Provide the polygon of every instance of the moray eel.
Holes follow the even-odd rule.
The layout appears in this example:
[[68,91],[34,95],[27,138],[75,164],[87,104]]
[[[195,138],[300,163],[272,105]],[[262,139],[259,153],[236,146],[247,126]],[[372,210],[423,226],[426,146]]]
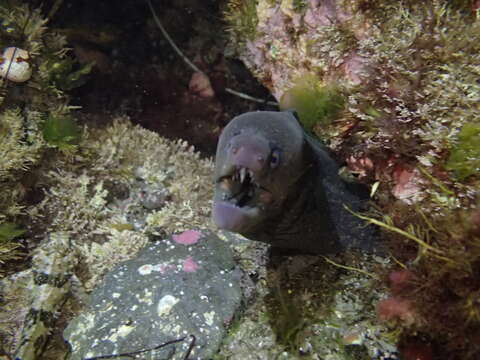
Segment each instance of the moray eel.
[[219,228],[239,233],[250,239],[268,243],[278,248],[298,250],[307,253],[323,254],[337,252],[350,248],[359,248],[370,252],[374,248],[375,230],[346,210],[344,205],[355,211],[361,211],[365,204],[364,196],[352,185],[345,182],[338,174],[339,167],[323,145],[305,132],[292,112],[257,111],[243,114],[235,118],[224,128],[218,142],[215,164],[215,191],[212,214],[214,222]]

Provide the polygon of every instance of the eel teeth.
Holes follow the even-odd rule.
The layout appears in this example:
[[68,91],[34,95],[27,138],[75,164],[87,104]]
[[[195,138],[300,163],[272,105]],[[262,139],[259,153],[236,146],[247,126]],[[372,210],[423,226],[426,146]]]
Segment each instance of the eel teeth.
[[240,183],[243,183],[245,179],[247,171],[247,169],[243,167],[242,168],[241,167],[239,171],[240,177]]

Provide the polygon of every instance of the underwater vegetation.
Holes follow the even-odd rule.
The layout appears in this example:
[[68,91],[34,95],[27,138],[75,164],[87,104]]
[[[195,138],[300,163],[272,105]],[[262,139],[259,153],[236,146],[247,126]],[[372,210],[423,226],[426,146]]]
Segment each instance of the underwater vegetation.
[[466,123],[457,135],[457,141],[454,145],[446,164],[446,169],[454,171],[459,180],[463,180],[469,176],[477,174],[480,170],[480,124]]
[[80,130],[73,119],[67,115],[63,117],[58,117],[50,116],[46,119],[44,121],[42,125],[42,133],[45,140],[48,144],[56,147],[61,150],[73,149],[76,144],[78,144],[80,137]]
[[[480,116],[480,42],[476,41],[480,32],[479,4],[475,1],[361,1],[338,0],[324,2],[308,1],[299,9],[285,6],[286,1],[259,1],[256,8],[257,28],[254,38],[243,36],[247,46],[237,48],[239,56],[264,85],[268,87],[280,101],[294,94],[301,94],[296,106],[309,114],[305,126],[312,129],[346,164],[346,169],[360,181],[372,187],[372,197],[376,210],[364,219],[377,225],[383,230],[393,262],[389,271],[381,274],[391,289],[390,303],[379,303],[379,318],[391,325],[392,332],[405,349],[413,337],[417,337],[436,354],[442,354],[442,359],[477,359],[480,355],[478,340],[480,330],[478,297],[480,286],[477,274],[480,266],[479,218],[480,160]],[[317,92],[324,87],[337,89],[346,102],[331,112],[329,122],[314,110],[322,107],[322,103],[340,104]],[[406,271],[410,274],[401,286],[388,279],[399,271]],[[313,77],[310,82],[321,86],[300,86],[298,80],[305,76]],[[235,37],[241,37],[243,29],[236,26]]]
[[0,264],[10,260],[18,258],[14,250],[20,246],[12,241],[12,240],[22,235],[26,230],[19,228],[17,224],[5,222],[0,225],[0,253],[1,251],[0,260]]
[[244,1],[231,1],[227,3],[226,8],[224,12],[224,16],[228,24],[229,24],[227,30],[232,38],[242,42],[240,46],[245,46],[245,42],[254,38],[258,21],[256,13],[257,0],[248,0]]
[[[321,258],[302,258],[297,261],[291,258],[283,263],[272,265],[275,269],[269,269],[269,292],[266,298],[266,315],[276,336],[276,340],[294,358],[314,354],[322,358],[343,359],[370,359],[374,356],[373,349],[379,347],[377,333],[379,329],[374,323],[374,318],[368,315],[375,312],[372,302],[376,301],[380,295],[373,289],[370,277],[358,272],[347,272],[326,262]],[[367,333],[370,338],[370,344],[361,340]],[[366,260],[359,256],[357,266]],[[359,346],[351,346],[356,340]],[[272,262],[279,261],[273,257]],[[355,289],[354,296],[350,293]],[[355,356],[350,354],[355,351]],[[290,271],[285,270],[290,267]]]
[[65,37],[48,30],[47,25],[48,20],[40,11],[18,1],[11,1],[0,4],[0,16],[2,20],[0,30],[0,48],[2,52],[0,59],[0,182],[2,186],[0,197],[0,228],[5,230],[0,247],[0,262],[19,255],[20,248],[13,239],[22,234],[13,235],[8,230],[11,224],[23,228],[21,224],[25,219],[24,202],[27,192],[35,180],[29,170],[48,160],[45,157],[49,151],[73,151],[79,140],[80,134],[71,113],[73,107],[69,105],[69,97],[65,92],[83,83],[86,74],[90,71],[91,65],[81,66],[69,54]]
[[[80,287],[82,291],[91,291],[111,268],[120,262],[131,258],[150,240],[161,238],[166,234],[189,229],[209,227],[210,200],[213,196],[210,181],[213,165],[210,159],[202,159],[187,142],[167,140],[155,133],[131,124],[127,118],[115,118],[107,127],[82,129],[82,136],[76,146],[74,156],[71,151],[51,150],[49,160],[37,165],[34,172],[36,182],[31,185],[37,193],[42,193],[41,199],[34,203],[23,202],[19,222],[24,220],[23,228],[7,222],[0,226],[0,242],[22,236],[37,246],[34,251],[50,245],[45,239],[39,246],[34,243],[36,239],[51,234],[66,234],[69,238],[67,252],[74,255],[75,263],[74,272],[81,282]],[[2,287],[2,305],[0,309],[0,345],[12,353],[22,320],[29,303],[29,286],[18,284],[18,278],[32,273],[30,268],[10,277],[6,274]],[[61,258],[59,268],[72,269],[71,256]]]
[[328,125],[335,119],[341,109],[343,109],[345,100],[339,90],[330,85],[323,86],[314,75],[307,74],[295,80],[295,85],[286,91],[280,101],[280,107],[282,110],[295,109],[305,129],[312,131],[314,126],[321,127]]

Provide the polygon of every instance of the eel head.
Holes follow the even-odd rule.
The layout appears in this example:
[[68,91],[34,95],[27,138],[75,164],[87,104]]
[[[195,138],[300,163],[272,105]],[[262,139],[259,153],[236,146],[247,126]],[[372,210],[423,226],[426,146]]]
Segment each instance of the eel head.
[[213,219],[218,227],[231,231],[247,234],[261,230],[262,224],[279,212],[290,191],[294,181],[303,170],[302,154],[303,138],[303,131],[291,113],[265,112],[244,113],[232,120],[222,132],[217,149],[215,168],[215,193],[213,211]]

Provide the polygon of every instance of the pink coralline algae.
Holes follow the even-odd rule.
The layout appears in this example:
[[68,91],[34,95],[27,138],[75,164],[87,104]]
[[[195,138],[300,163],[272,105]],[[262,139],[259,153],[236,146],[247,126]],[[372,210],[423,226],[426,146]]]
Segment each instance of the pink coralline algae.
[[367,76],[367,59],[359,55],[355,52],[353,52],[348,56],[346,57],[343,63],[343,71],[346,79],[348,79],[353,85],[359,85],[363,82],[363,78]]
[[416,202],[421,196],[421,180],[419,172],[417,169],[409,169],[398,165],[393,174],[393,178],[395,182],[395,185],[392,191],[393,195],[397,198],[409,204]]
[[215,96],[215,93],[212,87],[209,77],[205,73],[201,72],[195,72],[192,76],[189,83],[189,90],[194,93],[203,98],[211,98]]
[[191,245],[197,243],[200,238],[201,238],[202,234],[201,232],[194,230],[189,230],[177,235],[173,235],[172,240],[179,244],[187,245]]
[[379,302],[377,306],[377,311],[379,319],[383,321],[387,321],[391,320],[398,319],[404,322],[408,325],[412,325],[416,318],[416,314],[413,308],[412,303],[408,300],[396,297],[390,297],[392,298],[385,299]]
[[313,0],[311,7],[309,7],[305,15],[304,19],[305,23],[315,29],[318,26],[331,26],[335,18],[335,5],[328,1],[321,5],[319,0]]
[[197,271],[199,267],[197,263],[194,261],[193,260],[191,256],[190,256],[186,258],[183,263],[183,271],[188,272],[195,272]]

